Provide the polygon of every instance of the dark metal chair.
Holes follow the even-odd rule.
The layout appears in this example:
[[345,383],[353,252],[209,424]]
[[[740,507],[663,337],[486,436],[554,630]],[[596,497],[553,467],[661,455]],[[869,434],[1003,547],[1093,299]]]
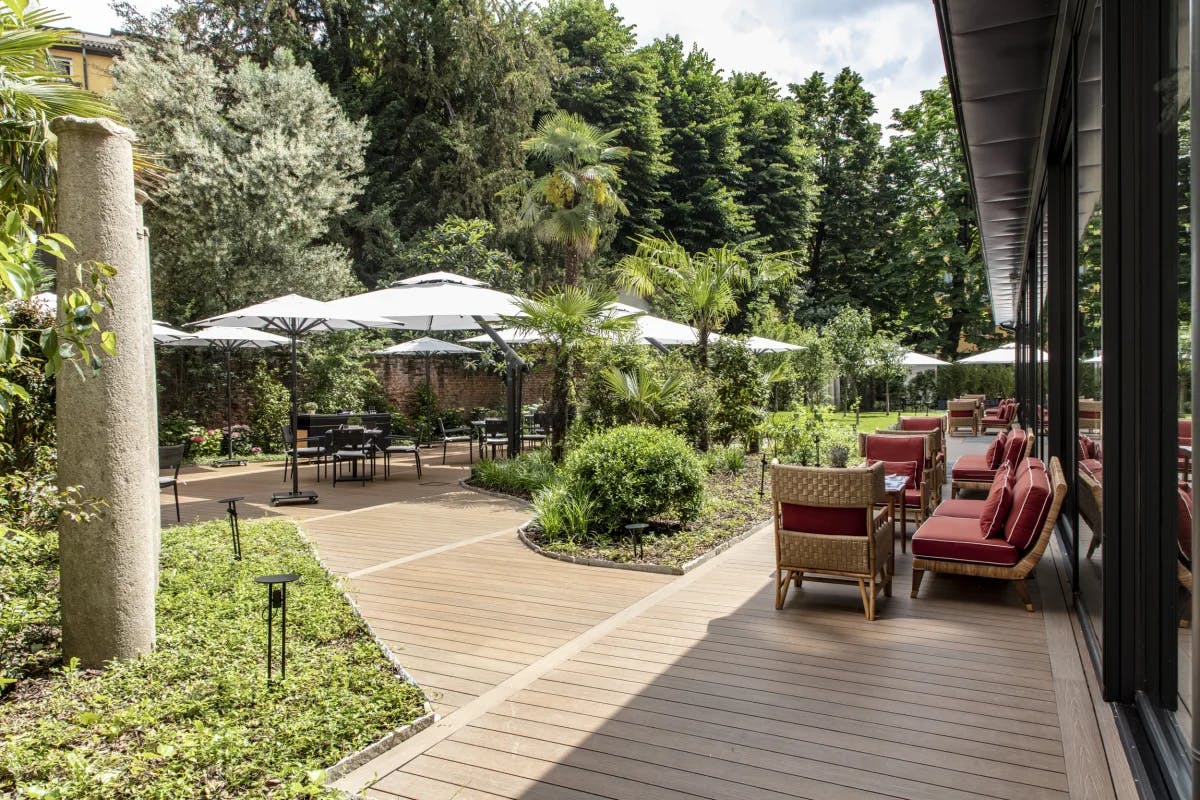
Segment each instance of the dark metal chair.
[[307,459],[318,462],[318,480],[319,478],[319,464],[326,450],[321,446],[321,436],[308,436],[302,439],[302,445],[297,447],[293,430],[289,424],[283,423],[281,429],[285,451],[285,466],[283,479],[286,483],[288,479],[288,469],[290,465],[293,470],[297,468],[299,459]]
[[521,436],[522,444],[529,443],[535,443],[539,445],[549,438],[551,426],[550,413],[542,411],[538,411],[529,416],[527,425]]
[[181,521],[178,491],[178,475],[188,446],[182,445],[164,446],[159,446],[159,463],[160,473],[164,470],[171,470],[171,476],[160,475],[158,479],[160,490],[170,487],[173,491],[177,522]]
[[390,475],[390,458],[394,455],[413,455],[418,479],[422,479],[422,468],[419,443],[420,439],[420,432],[413,435],[395,435],[390,433],[390,425],[385,425],[380,436],[375,441],[375,449],[382,455],[384,463],[384,480],[388,479]]
[[[336,486],[342,473],[343,465],[350,465],[352,470],[349,481],[359,481],[364,487],[367,480],[374,480],[374,441],[369,439],[361,427],[333,429],[329,432],[330,444],[330,457],[333,463],[333,485]],[[367,462],[371,463],[371,475],[367,476]],[[344,483],[347,478],[340,478]]]
[[507,422],[502,419],[489,418],[484,420],[484,425],[480,443],[481,459],[483,456],[484,448],[488,446],[492,447],[492,460],[496,460],[496,452],[498,447],[508,445]]
[[462,426],[450,428],[446,428],[443,420],[439,418],[437,422],[438,438],[431,438],[431,444],[441,444],[443,451],[443,465],[446,461],[448,443],[468,442],[469,446],[469,460],[473,465],[474,445],[474,434],[471,426]]

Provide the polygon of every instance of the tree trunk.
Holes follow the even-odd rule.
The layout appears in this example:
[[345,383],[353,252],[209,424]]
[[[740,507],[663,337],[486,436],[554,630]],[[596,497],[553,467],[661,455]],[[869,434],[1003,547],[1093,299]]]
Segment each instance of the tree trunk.
[[564,260],[564,281],[566,285],[573,286],[578,285],[579,281],[581,264],[582,259],[577,249],[571,245],[567,245],[565,249]]
[[550,385],[550,400],[552,421],[551,442],[551,457],[556,464],[562,461],[568,417],[568,385],[570,373],[570,365],[565,357],[560,364],[555,368]]

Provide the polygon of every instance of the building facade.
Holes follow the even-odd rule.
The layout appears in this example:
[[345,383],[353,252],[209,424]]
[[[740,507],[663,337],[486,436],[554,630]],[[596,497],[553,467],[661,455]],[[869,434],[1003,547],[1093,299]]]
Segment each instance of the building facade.
[[1038,455],[1059,457],[1072,481],[1058,535],[1071,567],[1076,607],[1097,679],[1114,715],[1137,782],[1145,797],[1196,797],[1193,702],[1196,683],[1191,557],[1197,537],[1191,485],[1195,334],[1199,332],[1194,227],[1191,107],[1197,99],[1190,72],[1196,0],[1012,0],[1003,3],[933,0],[975,196],[996,323],[1014,330],[1018,341],[1017,384],[1023,422],[1036,433]]
[[69,77],[78,86],[102,96],[110,94],[114,87],[112,68],[115,60],[120,56],[124,37],[115,31],[109,35],[80,32],[62,44],[50,48],[51,57],[57,69]]

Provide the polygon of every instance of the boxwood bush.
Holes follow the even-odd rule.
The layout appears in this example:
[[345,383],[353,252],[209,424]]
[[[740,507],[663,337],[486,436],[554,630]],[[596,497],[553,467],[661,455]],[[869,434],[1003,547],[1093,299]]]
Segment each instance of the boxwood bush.
[[615,532],[628,523],[660,519],[686,521],[697,517],[703,500],[704,471],[696,454],[681,436],[659,428],[629,425],[590,435],[570,451],[563,465],[562,478],[573,493],[594,501],[590,522],[598,532]]

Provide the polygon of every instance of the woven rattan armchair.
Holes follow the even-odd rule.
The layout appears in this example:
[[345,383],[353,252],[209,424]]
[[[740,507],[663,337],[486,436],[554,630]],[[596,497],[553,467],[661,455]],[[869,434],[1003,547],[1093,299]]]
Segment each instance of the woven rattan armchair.
[[978,412],[978,403],[972,399],[956,399],[947,402],[948,429],[948,435],[953,435],[955,431],[964,428],[969,429],[972,436],[978,436],[979,430],[980,416]]
[[874,621],[877,595],[880,589],[890,597],[894,572],[893,537],[890,506],[877,508],[876,503],[886,501],[883,464],[871,467],[830,468],[772,465],[771,474],[776,554],[776,608],[782,608],[790,584],[800,587],[805,577],[813,581],[835,583],[858,582],[866,619]]
[[1095,551],[1103,542],[1103,487],[1092,472],[1081,467],[1078,472],[1078,493],[1076,499],[1080,517],[1087,525],[1091,532],[1091,539],[1087,549],[1086,558],[1091,559]]
[[[1050,504],[1036,538],[1031,544],[1021,550],[1019,559],[1011,567],[967,561],[915,556],[913,560],[913,571],[911,597],[917,598],[924,573],[928,571],[1012,581],[1016,591],[1027,611],[1034,612],[1034,606],[1025,581],[1037,566],[1047,547],[1058,518],[1067,488],[1060,461],[1056,457],[1051,459],[1048,471],[1050,483]],[[913,549],[914,554],[918,553],[917,540],[921,535],[920,529],[914,538]],[[1009,514],[1018,512],[1016,508]]]
[[930,488],[930,504],[934,505],[941,500],[942,492],[942,486],[946,480],[942,433],[940,428],[928,430],[914,430],[876,429],[875,434],[890,436],[924,436],[926,440],[926,481]]

